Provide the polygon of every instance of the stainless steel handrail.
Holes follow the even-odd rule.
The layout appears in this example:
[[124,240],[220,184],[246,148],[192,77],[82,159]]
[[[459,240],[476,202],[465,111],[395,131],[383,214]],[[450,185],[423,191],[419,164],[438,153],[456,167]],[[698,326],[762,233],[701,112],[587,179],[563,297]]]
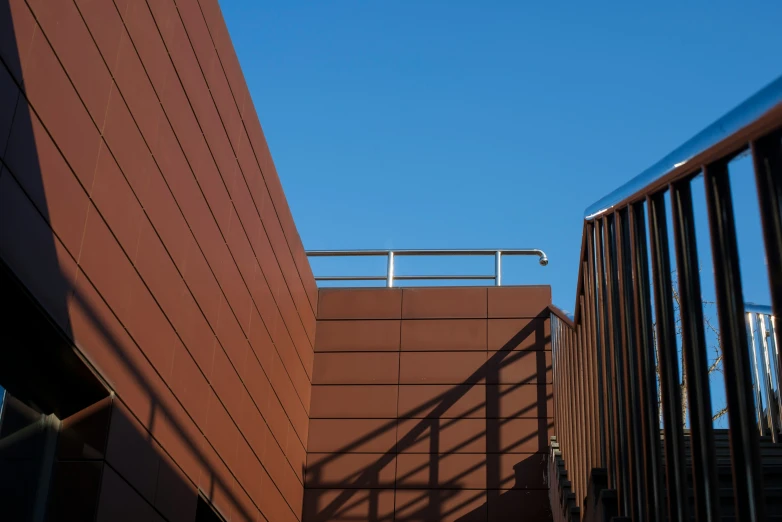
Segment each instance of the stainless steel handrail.
[[745,302],[744,305],[745,312],[750,312],[767,315],[773,316],[772,306],[767,305],[763,305],[749,302]]
[[[544,266],[548,265],[548,258],[541,249],[441,249],[437,250],[417,249],[409,250],[329,250],[309,251],[305,252],[308,257],[388,257],[386,276],[316,276],[315,281],[386,281],[386,287],[394,287],[394,281],[415,280],[493,280],[496,286],[501,286],[502,256],[538,256],[540,265]],[[460,275],[394,275],[394,258],[403,256],[491,256],[495,257],[494,274]]]
[[782,103],[782,75],[775,80],[663,158],[649,168],[586,208],[584,214],[584,220],[591,221],[647,188],[662,178],[681,168],[686,168],[691,159],[707,151],[725,139],[751,124]]
[[776,325],[771,306],[760,305],[753,303],[745,303],[745,309],[749,350],[751,354],[750,363],[752,367],[753,386],[755,398],[755,403],[758,425],[761,435],[770,434],[776,442],[782,433],[782,394],[780,389],[781,383],[774,381],[780,362],[779,346],[775,342]]

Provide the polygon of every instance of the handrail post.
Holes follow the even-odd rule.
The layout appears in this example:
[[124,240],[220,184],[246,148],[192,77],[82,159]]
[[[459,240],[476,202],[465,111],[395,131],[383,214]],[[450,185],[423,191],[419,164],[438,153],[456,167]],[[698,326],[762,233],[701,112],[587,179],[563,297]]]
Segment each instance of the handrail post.
[[762,349],[762,362],[764,373],[764,380],[766,395],[768,424],[773,442],[779,442],[779,429],[778,415],[776,411],[776,399],[774,395],[771,362],[769,355],[769,334],[766,325],[766,318],[758,314],[757,316],[760,330],[760,346]]
[[761,394],[761,383],[759,365],[757,354],[757,344],[755,340],[756,324],[759,314],[751,312],[746,312],[746,319],[748,334],[747,336],[749,348],[752,356],[750,363],[752,367],[754,380],[753,390],[755,397],[755,405],[758,429],[761,436],[766,435],[766,429],[763,417],[763,410]]
[[[768,315],[768,321],[769,352],[774,363],[774,367],[779,375],[780,369],[780,363],[782,363],[779,352],[779,346],[777,343],[775,320],[774,315]],[[782,383],[777,379],[777,388],[776,392],[777,406],[777,415],[776,417],[780,427],[782,430]]]
[[495,286],[501,286],[501,258],[502,252],[498,250],[495,254]]
[[388,252],[387,273],[387,279],[386,283],[387,288],[393,288],[394,272],[394,254],[393,250]]

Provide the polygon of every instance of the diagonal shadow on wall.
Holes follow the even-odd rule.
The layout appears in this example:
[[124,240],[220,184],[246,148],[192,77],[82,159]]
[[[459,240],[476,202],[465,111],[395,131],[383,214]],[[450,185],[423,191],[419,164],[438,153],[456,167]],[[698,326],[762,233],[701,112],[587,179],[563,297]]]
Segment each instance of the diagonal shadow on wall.
[[[551,369],[546,360],[544,348],[549,342],[542,323],[533,321],[517,333],[463,382],[403,415],[408,419],[424,416],[405,432],[398,434],[396,444],[353,475],[336,483],[322,480],[326,468],[346,454],[397,429],[397,420],[392,420],[345,445],[307,469],[307,486],[309,495],[305,497],[304,522],[316,522],[364,520],[378,522],[395,520],[409,522],[451,520],[474,522],[487,520],[490,503],[492,507],[491,520],[516,520],[530,489],[547,487],[545,453],[518,456],[520,460],[514,466],[514,479],[502,476],[500,461],[504,453],[513,452],[532,443],[538,452],[546,452],[551,423],[546,386],[538,384],[536,401],[515,412],[499,412],[502,398],[523,386],[546,381],[545,376]],[[473,434],[446,448],[441,446],[441,432],[483,409],[487,413],[483,432]],[[477,462],[446,479],[439,477],[442,461],[484,439],[486,451]],[[423,446],[428,451],[426,462],[405,471],[392,479],[383,479],[385,470],[399,455]],[[526,358],[534,358],[535,374],[524,381],[501,387],[500,373],[503,369]],[[516,417],[537,417],[537,430],[514,440],[501,440],[502,426]],[[455,417],[445,414],[478,383],[485,383],[486,393],[485,402],[471,407]],[[486,483],[483,489],[468,492],[466,496],[457,494],[465,490],[463,479],[483,466],[486,470]],[[382,509],[379,496],[384,489],[396,489],[397,499],[392,511]],[[532,520],[547,520],[551,515],[546,508],[530,515]],[[334,498],[321,498],[320,489],[339,491]],[[534,339],[533,349],[516,350],[526,339]],[[531,482],[530,477],[539,477],[536,483]]]

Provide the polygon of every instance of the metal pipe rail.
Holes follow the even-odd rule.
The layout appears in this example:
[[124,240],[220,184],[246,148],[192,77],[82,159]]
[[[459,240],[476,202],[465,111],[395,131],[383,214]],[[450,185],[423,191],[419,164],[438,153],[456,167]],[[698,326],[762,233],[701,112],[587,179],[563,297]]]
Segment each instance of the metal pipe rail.
[[782,430],[782,396],[778,379],[780,362],[779,347],[776,341],[776,320],[770,306],[760,305],[752,303],[745,303],[746,320],[748,335],[748,345],[752,356],[751,360],[753,383],[753,390],[755,394],[755,411],[757,418],[758,427],[760,435],[770,435],[775,442],[779,441]]
[[[639,521],[688,520],[715,521],[721,518],[710,384],[710,361],[702,308],[701,277],[696,240],[692,183],[704,183],[718,317],[728,419],[735,519],[750,522],[766,520],[759,436],[777,427],[782,366],[777,355],[782,334],[775,324],[782,311],[782,76],[662,160],[585,210],[577,289],[573,320],[551,315],[556,436],[578,506],[583,510],[591,469],[605,468],[609,487],[616,491],[620,516]],[[771,308],[744,304],[738,257],[738,245],[728,167],[730,160],[749,151],[753,159],[769,279]],[[682,404],[686,401],[690,432],[685,433]],[[672,272],[677,272],[676,303]],[[684,376],[679,373],[679,357],[683,358]],[[597,499],[590,498],[586,504],[591,510]],[[694,503],[686,492],[692,487]],[[674,242],[669,246],[669,226]]]
[[[548,265],[548,258],[543,250],[535,249],[504,249],[500,250],[482,249],[445,249],[435,250],[419,249],[417,250],[333,250],[307,251],[306,256],[311,257],[387,257],[387,270],[385,276],[316,276],[315,281],[386,281],[386,286],[390,288],[394,286],[395,281],[427,280],[425,281],[444,280],[456,281],[461,280],[492,280],[496,286],[501,286],[502,256],[538,256],[540,265],[544,266]],[[494,274],[460,275],[395,275],[395,258],[404,256],[493,256],[495,260],[494,269]]]

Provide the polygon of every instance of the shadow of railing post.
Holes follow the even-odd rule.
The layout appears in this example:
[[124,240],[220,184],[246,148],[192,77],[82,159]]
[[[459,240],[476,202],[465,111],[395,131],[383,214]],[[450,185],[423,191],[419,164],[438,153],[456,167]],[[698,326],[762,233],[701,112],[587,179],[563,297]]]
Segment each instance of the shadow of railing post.
[[[370,498],[375,499],[384,485],[378,482],[381,470],[393,462],[396,457],[415,444],[425,443],[429,451],[429,458],[422,467],[410,470],[406,476],[397,476],[394,484],[386,485],[391,490],[413,489],[412,484],[399,488],[399,483],[426,467],[428,480],[421,488],[428,490],[425,507],[412,512],[404,511],[412,505],[395,505],[396,520],[438,520],[464,506],[444,508],[444,501],[454,494],[447,489],[459,489],[458,478],[475,470],[475,466],[447,482],[442,482],[440,461],[479,438],[486,438],[485,460],[477,466],[487,466],[487,491],[498,505],[511,505],[501,501],[502,481],[500,459],[503,452],[511,452],[530,440],[536,440],[539,452],[548,447],[547,434],[550,428],[547,405],[546,378],[551,369],[546,363],[546,347],[551,339],[545,334],[545,319],[530,322],[494,353],[462,383],[455,385],[446,392],[403,414],[405,418],[413,418],[431,409],[406,433],[397,435],[397,444],[360,471],[357,476],[342,484],[326,484],[319,481],[325,466],[369,441],[397,428],[396,418],[345,445],[307,469],[309,490],[317,492],[321,487],[340,490],[336,497],[323,506],[319,505],[317,493],[305,507],[305,522],[321,522],[339,520],[339,513],[351,506],[350,501],[360,490],[372,489]],[[486,408],[485,430],[445,452],[441,444],[441,432],[452,424],[468,417],[481,408]],[[538,418],[538,432],[502,447],[500,433],[501,423],[526,414],[535,410]],[[501,420],[500,402],[504,394],[511,393],[519,386],[537,384],[537,403],[508,415],[509,419]],[[535,375],[522,382],[512,384],[507,391],[501,391],[500,368],[526,357],[534,357]],[[477,383],[486,387],[486,401],[454,417],[443,417]],[[483,506],[459,518],[464,522],[486,518],[473,518],[482,510],[487,511],[488,497]],[[523,341],[532,336],[535,340],[531,349],[515,350]],[[374,509],[378,504],[372,503],[369,511],[380,518]],[[518,481],[508,489],[519,486]]]

